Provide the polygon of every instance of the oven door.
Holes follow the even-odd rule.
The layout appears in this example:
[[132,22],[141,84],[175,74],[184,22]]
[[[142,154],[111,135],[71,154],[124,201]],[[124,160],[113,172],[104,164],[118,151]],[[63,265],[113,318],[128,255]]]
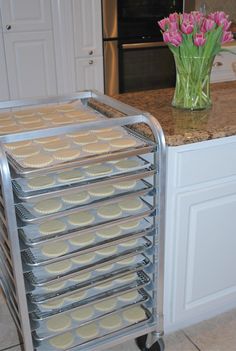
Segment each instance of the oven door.
[[175,65],[172,53],[170,51],[166,45],[162,42],[147,42],[145,43],[135,43],[121,44],[119,52],[119,90],[121,93],[128,92],[145,90],[162,88],[174,86],[176,73],[175,72]]

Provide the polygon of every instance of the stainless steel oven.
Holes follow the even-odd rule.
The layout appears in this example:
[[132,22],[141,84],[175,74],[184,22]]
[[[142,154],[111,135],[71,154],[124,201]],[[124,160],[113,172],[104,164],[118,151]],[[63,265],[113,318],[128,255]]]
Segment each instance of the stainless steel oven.
[[194,0],[189,0],[103,0],[102,4],[103,10],[103,36],[104,58],[105,86],[105,93],[109,95],[126,92],[159,88],[173,86],[175,83],[175,67],[173,58],[168,48],[163,41],[157,22],[162,18],[175,11],[182,13],[183,9],[190,10],[194,10]]

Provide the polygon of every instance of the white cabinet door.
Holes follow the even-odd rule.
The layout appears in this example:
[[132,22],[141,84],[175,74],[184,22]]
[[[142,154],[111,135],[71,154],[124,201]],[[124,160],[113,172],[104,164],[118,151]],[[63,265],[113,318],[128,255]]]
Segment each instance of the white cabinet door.
[[8,33],[4,35],[5,37],[5,45],[6,53],[10,95],[11,99],[18,99],[32,97],[40,97],[53,95],[57,95],[57,87],[55,67],[55,58],[53,46],[52,32],[42,31],[40,32]]
[[74,25],[75,43],[75,57],[102,56],[102,27],[101,4],[101,0],[73,0]]
[[1,0],[1,6],[3,26],[3,31],[15,32],[19,32],[39,30],[47,30],[51,29],[51,2],[48,0]]
[[88,59],[77,59],[76,62],[77,87],[76,85],[77,90],[94,89],[95,89],[103,93],[104,89],[103,80],[103,59],[101,56],[100,58]]
[[4,48],[3,37],[2,32],[0,32],[0,75],[1,79],[0,88],[0,100],[9,100],[9,96],[8,83],[7,73],[5,57],[5,52]]

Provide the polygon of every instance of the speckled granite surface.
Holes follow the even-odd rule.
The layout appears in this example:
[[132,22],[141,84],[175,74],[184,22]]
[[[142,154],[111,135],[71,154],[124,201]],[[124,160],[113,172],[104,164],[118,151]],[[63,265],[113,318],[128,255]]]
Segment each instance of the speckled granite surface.
[[[171,103],[174,89],[164,89],[122,94],[115,96],[115,98],[127,104],[135,107],[143,111],[149,112],[158,119],[163,129],[165,136],[167,145],[174,146],[197,142],[229,136],[236,135],[236,81],[231,82],[211,84],[211,93],[213,104],[211,109],[191,112],[193,111],[182,110],[171,107]],[[140,124],[135,128],[140,132],[152,139],[152,134],[149,128]],[[118,117],[119,114],[109,111],[108,115]]]

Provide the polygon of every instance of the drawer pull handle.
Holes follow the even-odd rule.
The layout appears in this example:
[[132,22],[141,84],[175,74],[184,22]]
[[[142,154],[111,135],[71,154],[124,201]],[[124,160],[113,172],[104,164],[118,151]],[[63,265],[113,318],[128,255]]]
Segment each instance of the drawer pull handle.
[[218,67],[223,66],[223,63],[218,61],[214,63],[213,66],[214,67]]
[[89,55],[93,55],[94,51],[93,53],[93,50],[90,50],[89,53]]
[[11,25],[7,24],[9,25],[6,25],[6,28],[8,31],[11,30],[12,26],[11,28]]
[[93,60],[89,60],[89,65],[93,65],[94,61]]

